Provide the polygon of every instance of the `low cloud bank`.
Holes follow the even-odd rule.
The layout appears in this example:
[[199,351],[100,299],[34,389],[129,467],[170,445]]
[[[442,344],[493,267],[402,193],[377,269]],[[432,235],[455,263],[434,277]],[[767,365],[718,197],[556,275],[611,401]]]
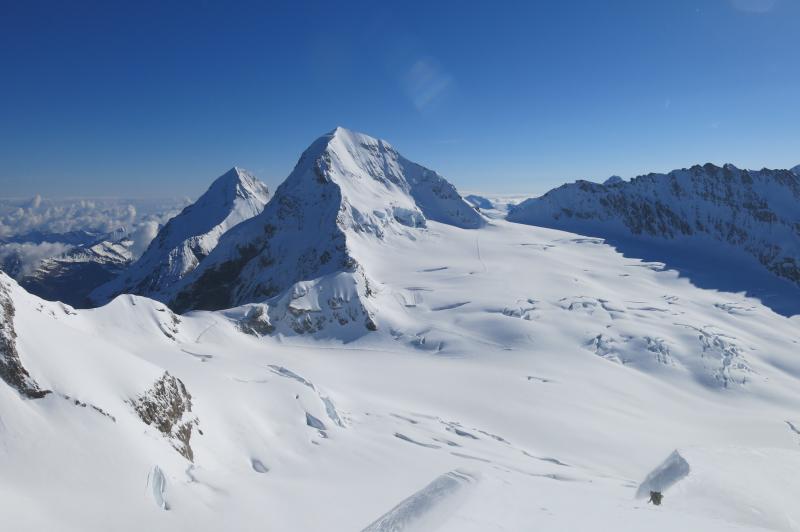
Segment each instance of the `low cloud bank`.
[[104,238],[119,239],[126,236],[134,241],[132,251],[136,257],[143,253],[160,228],[191,201],[187,199],[140,200],[114,199],[90,199],[82,198],[51,200],[38,195],[29,199],[0,199],[0,268],[18,279],[33,272],[41,260],[63,254],[75,246]]

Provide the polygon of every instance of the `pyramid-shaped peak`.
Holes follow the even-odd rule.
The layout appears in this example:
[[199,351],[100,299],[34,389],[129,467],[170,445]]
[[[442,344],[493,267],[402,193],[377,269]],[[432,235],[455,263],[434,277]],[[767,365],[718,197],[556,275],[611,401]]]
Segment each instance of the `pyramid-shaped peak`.
[[212,184],[212,188],[217,183],[223,184],[226,186],[242,185],[252,189],[254,184],[261,184],[257,177],[251,172],[239,166],[234,166],[215,180]]
[[230,207],[237,198],[251,200],[264,204],[269,198],[268,188],[249,171],[238,166],[234,166],[215,180],[204,194],[200,197],[196,203],[201,205],[220,204]]
[[373,213],[385,211],[387,206],[393,206],[387,217],[376,215],[380,220],[366,220],[367,225],[382,225],[385,219],[402,220],[416,226],[424,223],[424,218],[466,228],[477,228],[484,224],[483,217],[461,198],[454,186],[438,174],[405,158],[386,141],[342,127],[338,127],[314,141],[303,154],[294,170],[281,187],[284,192],[302,190],[328,183],[335,185],[345,210],[351,207],[358,212],[354,216],[359,219],[372,217]]
[[360,132],[339,126],[321,136],[314,141],[304,153],[317,155],[326,151],[341,152],[353,151],[359,149],[375,147],[380,147],[387,151],[392,152],[396,154],[396,151],[388,141]]
[[345,128],[341,126],[337,126],[331,133],[332,137],[343,141],[356,143],[361,142],[368,144],[378,143],[389,144],[387,141],[372,136],[365,133]]
[[261,213],[269,198],[268,188],[249,172],[239,167],[233,167],[212,182],[208,190],[169,221],[161,229],[140,258],[120,275],[94,290],[90,297],[93,302],[100,304],[107,302],[120,293],[132,293],[159,299],[164,292],[190,272],[215,248],[221,236],[231,228]]

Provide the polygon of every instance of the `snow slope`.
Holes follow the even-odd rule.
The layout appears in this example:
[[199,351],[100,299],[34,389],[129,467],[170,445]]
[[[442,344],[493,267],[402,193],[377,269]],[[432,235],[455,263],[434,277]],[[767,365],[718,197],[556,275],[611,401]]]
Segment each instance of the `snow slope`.
[[754,258],[773,274],[800,285],[800,211],[796,208],[800,199],[800,176],[788,170],[742,170],[730,165],[719,167],[709,164],[662,174],[650,174],[637,177],[629,182],[617,181],[600,184],[583,181],[564,185],[538,198],[527,200],[509,211],[508,221],[563,229],[600,237],[630,237],[674,241],[682,244],[694,242],[702,246],[724,245],[728,250],[742,251]]
[[222,235],[237,224],[259,214],[269,198],[267,187],[246,170],[234,167],[214,181],[207,191],[194,203],[185,208],[162,228],[141,257],[119,276],[99,287],[91,293],[90,299],[97,304],[105,303],[120,293],[134,293],[162,300],[170,287],[196,268],[214,248]]
[[283,327],[298,332],[317,332],[330,326],[349,330],[332,333],[338,336],[363,334],[375,328],[373,292],[369,276],[371,257],[390,247],[395,240],[416,240],[430,221],[437,221],[467,230],[474,230],[485,225],[485,219],[461,198],[453,186],[436,173],[407,160],[386,142],[341,127],[316,140],[302,155],[296,166],[261,214],[227,233],[202,265],[176,285],[169,305],[181,312],[191,309],[221,309],[253,302],[267,302],[267,306],[257,311],[263,318],[262,328],[271,331]]
[[[795,494],[800,492],[800,373],[798,323],[741,294],[702,289],[663,265],[625,257],[599,239],[497,220],[472,231],[426,219],[424,229],[389,223],[379,225],[391,245],[354,244],[354,255],[368,264],[377,330],[343,341],[326,330],[300,334],[290,328],[258,333],[259,319],[246,308],[175,315],[163,303],[124,294],[100,309],[78,310],[29,295],[5,275],[0,280],[14,313],[4,315],[3,361],[9,360],[10,337],[29,388],[51,392],[38,399],[28,399],[11,378],[0,384],[0,502],[5,526],[12,530],[400,530],[407,531],[566,530],[764,530],[797,531],[800,523]],[[657,508],[636,497],[641,485],[664,488],[664,503]],[[689,465],[685,477],[659,466],[676,451]]]

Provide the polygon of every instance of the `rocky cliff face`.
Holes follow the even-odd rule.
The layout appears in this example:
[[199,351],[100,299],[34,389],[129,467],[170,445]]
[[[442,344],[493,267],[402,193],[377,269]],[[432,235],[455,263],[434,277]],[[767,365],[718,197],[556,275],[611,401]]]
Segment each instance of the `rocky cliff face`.
[[10,296],[6,278],[0,271],[0,379],[16,390],[23,396],[30,399],[42,398],[50,392],[46,390],[42,390],[23,365],[16,347],[17,334],[14,325],[15,308],[14,303]]
[[165,372],[152,386],[137,398],[131,401],[132,406],[141,420],[156,429],[171,442],[174,449],[191,462],[195,458],[190,444],[193,429],[198,423],[197,418],[192,416],[192,397],[181,380]]
[[342,326],[356,325],[368,331],[376,327],[370,302],[372,291],[367,267],[370,255],[387,238],[410,237],[432,220],[468,229],[480,227],[485,223],[481,215],[460,197],[453,186],[436,173],[407,160],[386,142],[340,128],[316,140],[304,153],[292,173],[278,189],[262,214],[230,231],[204,263],[181,283],[170,301],[177,311],[230,308],[247,303],[270,301],[267,311],[259,311],[257,327],[244,326],[254,330],[272,330],[284,324],[290,332],[317,332],[332,323]]
[[216,246],[221,236],[231,228],[261,212],[269,197],[267,187],[248,172],[240,168],[233,168],[213,182],[209,189],[195,202],[169,221],[160,231],[141,257],[117,277],[99,287],[91,293],[90,298],[93,303],[102,304],[122,293],[131,293],[164,300],[171,287],[196,268]]
[[728,164],[722,167],[707,164],[664,174],[650,174],[638,177],[628,182],[616,181],[599,184],[583,181],[564,185],[538,198],[530,199],[511,209],[507,219],[515,222],[563,229],[595,236],[649,238],[675,240],[709,240],[744,250],[774,274],[800,284],[800,191],[800,175],[790,170],[742,170]]

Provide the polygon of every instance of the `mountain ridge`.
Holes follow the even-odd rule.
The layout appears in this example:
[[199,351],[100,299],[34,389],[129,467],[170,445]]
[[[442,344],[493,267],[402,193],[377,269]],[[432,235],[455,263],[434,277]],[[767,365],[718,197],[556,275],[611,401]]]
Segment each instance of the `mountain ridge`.
[[222,235],[231,228],[261,212],[269,197],[269,189],[249,172],[239,167],[234,167],[214,181],[203,195],[166,223],[151,242],[140,258],[115,278],[92,291],[89,297],[95,304],[104,304],[120,293],[133,293],[159,299],[163,299],[163,292],[190,272],[213,250]]
[[[436,173],[404,158],[387,142],[339,127],[314,141],[303,153],[293,171],[279,187],[262,213],[228,233],[203,265],[178,284],[170,303],[179,313],[194,309],[215,310],[274,299],[272,305],[258,315],[270,323],[263,328],[269,330],[281,321],[288,322],[290,332],[318,332],[329,324],[349,327],[358,322],[362,331],[376,329],[371,299],[374,289],[363,263],[382,243],[393,238],[414,238],[414,231],[425,229],[428,219],[466,229],[484,227],[486,220],[463,200],[452,185]],[[288,292],[290,297],[277,297]]]
[[563,185],[538,198],[531,198],[510,209],[508,221],[573,231],[591,236],[665,240],[679,242],[702,237],[745,252],[756,259],[769,271],[796,284],[800,284],[800,220],[796,206],[800,199],[800,176],[788,170],[742,170],[730,164],[719,167],[710,163],[663,174],[646,174],[630,180],[603,184],[581,181]]

